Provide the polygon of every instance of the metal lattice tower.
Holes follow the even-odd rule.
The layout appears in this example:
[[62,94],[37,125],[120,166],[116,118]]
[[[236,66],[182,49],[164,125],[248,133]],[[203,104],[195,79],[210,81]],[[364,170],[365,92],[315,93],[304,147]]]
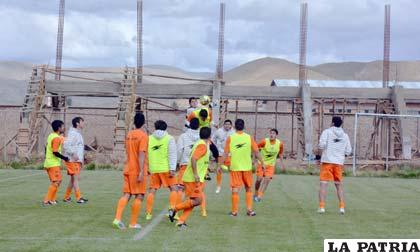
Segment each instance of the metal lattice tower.
[[390,16],[391,6],[389,5],[385,5],[385,13],[384,34],[384,44],[383,65],[383,87],[387,87],[389,86],[390,68],[390,32]]
[[142,0],[138,0],[137,3],[137,75],[137,83],[142,83],[143,65],[143,46],[142,42],[143,28],[143,2]]
[[225,5],[224,3],[220,3],[220,9],[219,24],[219,28],[218,47],[218,55],[217,64],[216,75],[216,79],[221,80],[223,80],[223,70],[224,50],[224,38],[225,18]]
[[55,80],[60,80],[61,78],[62,57],[63,43],[64,22],[65,6],[65,0],[60,0],[59,8],[59,12],[58,29],[57,35],[56,56],[56,69]]
[[301,4],[300,17],[300,36],[299,67],[299,85],[301,86],[307,83],[307,78],[306,61],[306,57],[307,35],[307,27],[308,19],[307,15],[308,11],[308,7],[307,3],[303,3]]

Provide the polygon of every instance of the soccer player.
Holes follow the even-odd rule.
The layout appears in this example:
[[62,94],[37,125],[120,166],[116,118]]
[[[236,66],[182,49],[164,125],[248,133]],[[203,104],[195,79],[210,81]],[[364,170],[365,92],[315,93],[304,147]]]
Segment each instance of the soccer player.
[[201,108],[203,109],[198,109],[193,112],[189,115],[187,119],[189,122],[194,118],[198,118],[199,120],[199,124],[200,128],[205,127],[210,127],[212,118],[211,111],[207,108]]
[[170,192],[169,201],[169,207],[172,208],[175,206],[177,199],[177,183],[175,174],[177,161],[177,150],[176,143],[173,137],[166,132],[167,126],[165,121],[159,120],[154,123],[155,131],[149,138],[148,154],[149,166],[149,171],[151,175],[149,193],[147,197],[146,218],[148,220],[152,219],[152,211],[155,193],[160,187],[168,187]]
[[232,197],[232,206],[230,216],[236,217],[238,213],[239,197],[239,191],[242,186],[244,186],[246,191],[246,198],[247,216],[255,216],[256,214],[253,210],[252,187],[253,181],[252,169],[253,161],[251,157],[253,153],[258,159],[262,165],[262,169],[265,169],[265,165],[261,156],[258,150],[258,145],[252,137],[244,132],[245,126],[245,122],[241,119],[237,119],[235,122],[235,128],[236,132],[227,138],[224,151],[224,160],[230,155],[231,159],[230,170],[230,174]]
[[200,97],[200,103],[202,107],[197,109],[190,113],[187,119],[189,122],[194,118],[198,118],[199,120],[199,126],[200,128],[205,127],[211,127],[212,121],[212,112],[210,108],[210,98],[207,96],[204,96]]
[[[220,156],[223,156],[224,148],[227,138],[235,132],[232,128],[232,121],[228,119],[226,120],[225,120],[222,128],[216,130],[216,131],[212,138],[212,142],[216,145],[219,152]],[[217,169],[216,181],[217,185],[216,194],[220,193],[221,189],[222,181],[222,171],[221,169]]]
[[179,165],[179,169],[177,177],[177,184],[178,188],[177,197],[177,203],[183,202],[182,200],[184,189],[184,185],[182,179],[184,173],[186,169],[190,159],[191,151],[195,143],[200,139],[199,132],[198,127],[199,129],[199,121],[196,117],[190,121],[190,128],[184,133],[179,136],[177,143],[177,149]]
[[132,196],[134,196],[134,202],[132,203],[131,216],[129,228],[137,229],[141,229],[141,226],[137,222],[138,217],[146,189],[147,179],[147,159],[148,139],[148,135],[142,128],[145,122],[145,116],[141,113],[137,113],[134,118],[135,129],[128,132],[125,143],[126,147],[126,162],[123,174],[124,178],[123,191],[123,196],[119,199],[116,212],[115,218],[113,222],[113,226],[119,229],[125,229],[125,226],[122,221],[122,215],[125,207]]
[[262,140],[258,145],[261,154],[265,165],[265,169],[262,168],[261,164],[258,164],[257,171],[257,179],[255,183],[255,188],[254,201],[260,202],[275,172],[276,160],[279,159],[280,161],[282,171],[285,171],[285,167],[283,161],[283,154],[284,146],[282,142],[277,139],[278,134],[278,130],[273,128],[269,132],[269,137]]
[[71,193],[74,188],[77,203],[82,204],[87,202],[89,200],[82,198],[79,186],[80,174],[81,169],[84,161],[84,143],[83,138],[81,132],[84,127],[84,119],[80,117],[75,117],[72,121],[72,125],[73,127],[69,129],[68,135],[64,142],[63,147],[65,155],[69,157],[69,162],[65,162],[67,170],[67,174],[71,177],[63,200],[65,202],[71,202]]
[[328,181],[334,181],[339,201],[339,211],[341,214],[345,214],[344,192],[342,181],[343,163],[344,165],[345,156],[351,154],[352,150],[348,135],[342,130],[342,119],[336,115],[332,119],[332,126],[322,132],[319,142],[319,147],[322,151],[321,161],[320,176],[319,205],[318,213],[325,213],[325,202],[327,191]]
[[202,191],[205,182],[204,178],[206,174],[208,167],[210,154],[209,145],[211,133],[211,129],[207,127],[200,128],[200,140],[194,144],[188,165],[183,176],[183,182],[185,186],[186,195],[188,198],[183,202],[178,204],[174,207],[169,210],[169,218],[171,222],[174,222],[174,219],[176,212],[183,210],[183,212],[178,221],[177,226],[181,229],[186,228],[186,221],[188,217],[192,212],[193,208],[201,204],[203,192]]
[[63,139],[62,135],[65,131],[65,127],[63,122],[59,120],[54,120],[51,125],[53,132],[48,136],[45,151],[45,156],[44,167],[49,177],[50,181],[50,185],[47,193],[44,198],[43,203],[44,206],[53,205],[57,204],[56,199],[57,190],[60,185],[62,180],[62,176],[60,168],[61,166],[61,160],[69,161],[69,158],[61,154]]
[[198,102],[197,98],[193,97],[190,97],[189,100],[189,106],[186,111],[185,123],[184,132],[185,132],[189,129],[190,125],[188,118],[192,112],[193,113],[196,110],[198,106]]
[[190,97],[189,100],[189,108],[187,108],[187,117],[194,111],[196,110],[198,106],[198,102],[197,98],[193,97]]

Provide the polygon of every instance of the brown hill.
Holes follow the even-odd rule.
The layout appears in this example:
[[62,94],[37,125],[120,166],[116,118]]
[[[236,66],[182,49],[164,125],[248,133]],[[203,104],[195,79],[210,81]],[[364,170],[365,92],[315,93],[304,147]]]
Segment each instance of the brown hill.
[[[354,62],[332,63],[324,64],[312,67],[312,69],[320,73],[330,76],[335,79],[344,80],[374,80],[378,81],[382,80],[382,68],[383,64],[382,61],[364,62]],[[397,62],[391,62],[390,67],[390,80],[407,81],[420,81],[420,61],[399,61]]]
[[[299,67],[297,64],[282,59],[266,57],[261,59],[256,60],[246,63],[226,72],[224,76],[225,81],[230,85],[269,85],[273,79],[298,79]],[[309,69],[308,74],[308,79],[315,79],[328,80],[333,78]]]

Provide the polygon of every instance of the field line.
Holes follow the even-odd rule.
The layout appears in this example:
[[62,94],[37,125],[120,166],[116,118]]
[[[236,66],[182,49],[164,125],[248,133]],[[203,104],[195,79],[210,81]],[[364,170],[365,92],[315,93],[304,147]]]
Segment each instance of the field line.
[[24,178],[28,177],[37,176],[42,174],[44,173],[40,172],[38,173],[32,174],[21,176],[4,179],[1,179],[0,182],[3,182],[12,180]]
[[163,210],[157,217],[152,220],[153,221],[138,233],[134,236],[134,240],[140,240],[143,238],[154,229],[154,227],[158,225],[162,220],[165,216],[165,214],[167,211],[168,210]]
[[115,238],[107,237],[109,238],[101,237],[61,237],[63,238],[57,237],[50,237],[52,238],[44,237],[0,237],[0,241],[6,241],[8,240],[13,241],[11,240],[18,241],[29,241],[33,240],[40,241],[46,241],[55,240],[53,241],[62,240],[69,240],[84,241],[82,240],[89,241],[99,241],[118,240],[130,240],[132,239],[120,238]]

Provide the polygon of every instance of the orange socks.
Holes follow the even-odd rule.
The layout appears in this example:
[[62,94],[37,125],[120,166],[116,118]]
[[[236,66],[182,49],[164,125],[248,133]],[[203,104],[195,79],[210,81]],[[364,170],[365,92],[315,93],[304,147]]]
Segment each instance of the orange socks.
[[68,186],[65,193],[64,199],[66,199],[70,198],[72,190],[72,187],[69,188]]
[[216,183],[218,187],[221,187],[222,183],[222,172],[219,173],[219,171],[216,176]]
[[134,225],[138,223],[137,222],[138,217],[141,207],[141,200],[137,198],[133,201],[131,215],[130,225]]
[[171,191],[169,197],[169,204],[170,208],[174,208],[177,202],[178,196],[177,191]]
[[201,207],[202,210],[206,210],[206,196],[204,192],[203,192],[201,196],[202,200]]
[[239,194],[234,192],[232,192],[232,210],[231,208],[232,213],[236,213],[238,212],[239,198]]
[[[339,204],[339,208],[345,208],[345,204],[344,201],[340,201]],[[319,203],[319,208],[325,208],[325,202],[321,201]]]
[[122,217],[122,214],[126,205],[127,205],[128,199],[124,198],[126,197],[121,197],[119,201],[118,202],[116,213],[115,219],[119,220],[120,221]]
[[180,217],[178,223],[185,223],[186,220],[191,213],[193,209],[191,206],[190,208],[188,208],[184,209],[183,213]]
[[81,194],[80,189],[76,190],[75,189],[75,194],[76,200],[79,200],[81,198]]
[[246,191],[246,206],[248,211],[252,211],[253,203],[252,195],[252,191],[248,191],[247,193]]
[[57,195],[58,187],[55,186],[55,187],[52,193],[51,199],[52,201],[56,201]]
[[49,185],[48,191],[44,198],[44,202],[46,203],[46,202],[54,200],[57,190],[58,189],[56,185],[54,184],[50,184],[50,187]]
[[153,213],[152,212],[154,199],[154,195],[153,193],[149,193],[147,197],[146,206],[146,212],[149,214]]

